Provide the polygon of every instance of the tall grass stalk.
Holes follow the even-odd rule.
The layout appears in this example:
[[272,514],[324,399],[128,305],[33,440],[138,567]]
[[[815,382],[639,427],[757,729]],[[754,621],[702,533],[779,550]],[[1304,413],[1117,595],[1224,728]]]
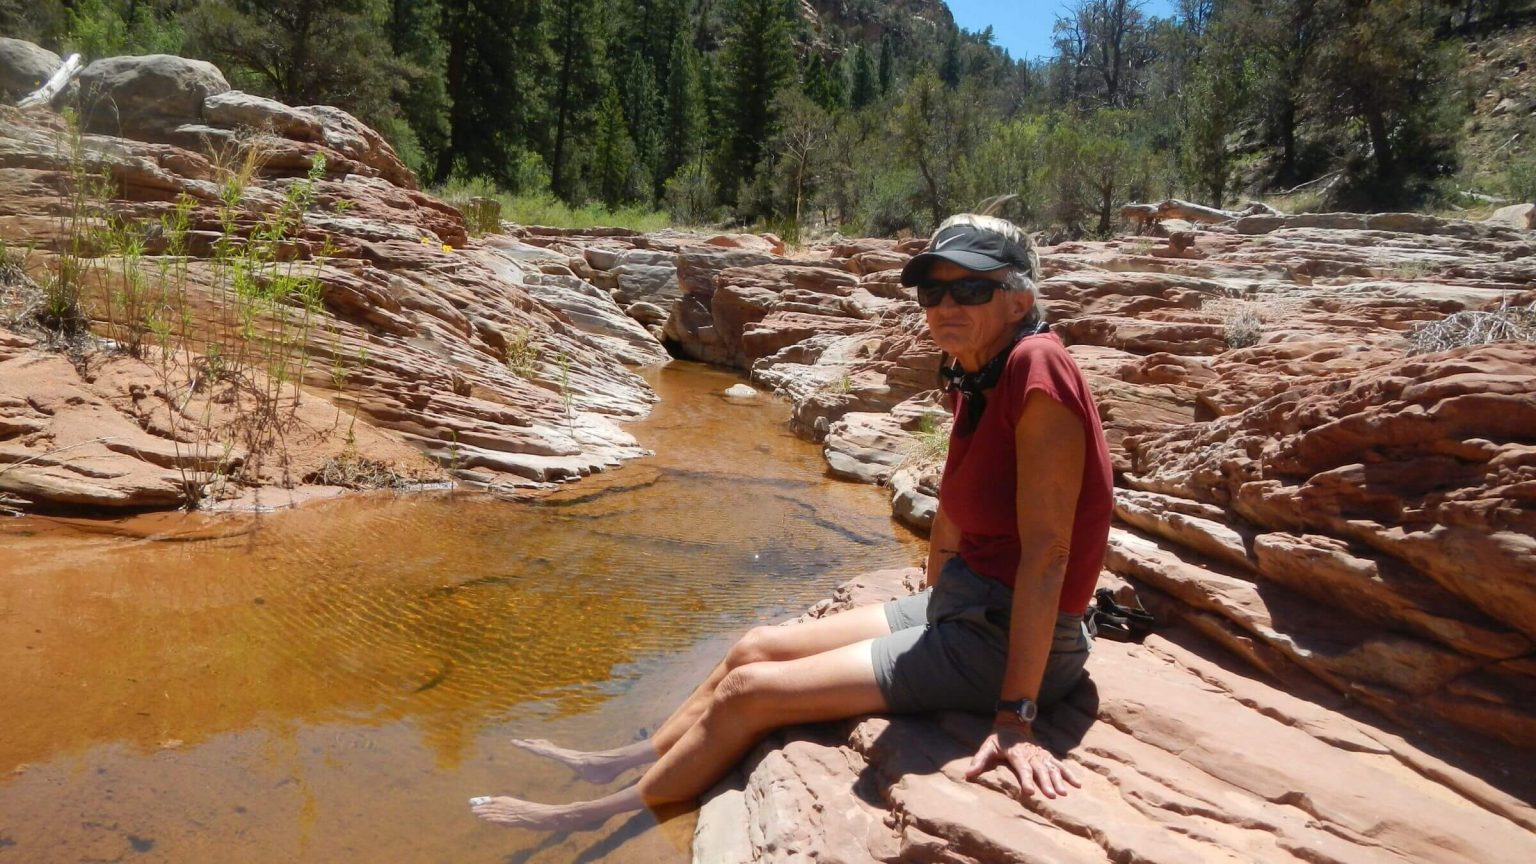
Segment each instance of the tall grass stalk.
[[324,303],[320,268],[335,251],[329,242],[307,253],[297,240],[306,212],[315,205],[315,186],[326,171],[324,157],[316,155],[306,176],[288,181],[276,208],[264,213],[248,207],[247,193],[264,163],[258,137],[241,141],[229,158],[215,158],[223,175],[214,217],[218,229],[205,268],[212,309],[206,321],[194,323],[188,289],[193,276],[188,240],[198,214],[196,201],[184,195],[155,222],[136,222],[111,211],[112,186],[90,169],[84,141],[71,117],[68,143],[72,180],[63,211],[65,242],[37,317],[45,327],[66,337],[84,332],[88,321],[83,306],[88,275],[96,288],[105,334],[116,349],[151,363],[160,380],[169,431],[187,502],[193,508],[210,495],[217,496],[235,468],[237,450],[245,450],[244,471],[255,476],[268,455],[278,456],[287,472],[286,434],[297,417],[310,360],[308,342]]

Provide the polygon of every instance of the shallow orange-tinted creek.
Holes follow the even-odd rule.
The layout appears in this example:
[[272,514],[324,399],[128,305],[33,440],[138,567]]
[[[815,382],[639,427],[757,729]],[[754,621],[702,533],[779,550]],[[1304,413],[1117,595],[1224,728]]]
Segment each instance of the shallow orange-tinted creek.
[[162,514],[112,522],[23,518],[0,522],[0,862],[333,862],[682,861],[688,858],[692,819],[616,818],[598,832],[550,835],[488,826],[471,816],[465,800],[474,795],[509,794],[549,801],[577,800],[618,787],[587,787],[565,768],[514,749],[506,739],[538,736],[591,749],[626,744],[654,728],[743,628],[800,612],[850,573],[916,562],[919,543],[891,520],[882,490],[826,479],[818,448],[786,432],[787,404],[766,397],[745,406],[718,396],[736,377],[677,363],[648,374],[663,399],[649,420],[628,427],[654,455],[529,504],[437,492],[349,497],[256,517]]

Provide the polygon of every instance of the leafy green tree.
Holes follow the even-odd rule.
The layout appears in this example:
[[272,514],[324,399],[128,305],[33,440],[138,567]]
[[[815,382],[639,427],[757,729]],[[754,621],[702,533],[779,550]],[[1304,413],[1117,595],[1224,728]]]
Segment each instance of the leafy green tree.
[[400,72],[384,31],[382,0],[335,0],[322,4],[306,0],[206,0],[192,8],[184,17],[189,53],[214,61],[237,85],[261,91],[289,105],[329,104],[344,108],[375,126],[394,112],[390,97],[391,83]]
[[927,212],[929,226],[936,224],[964,203],[961,199],[960,168],[979,138],[981,128],[991,120],[981,106],[974,90],[968,87],[952,89],[931,72],[912,79],[892,116],[890,130],[900,158],[914,169],[919,181],[913,195],[913,205]]
[[1083,233],[1090,221],[1097,220],[1093,231],[1100,236],[1108,236],[1120,205],[1130,196],[1133,182],[1145,173],[1141,167],[1147,158],[1143,143],[1132,133],[1142,119],[1132,111],[1107,109],[1085,115],[1070,113],[1058,116],[1044,142],[1048,194],[1048,211],[1054,220],[1075,235]]
[[1001,195],[1012,196],[999,214],[1021,225],[1041,222],[1045,216],[1047,203],[1044,154],[1047,129],[1044,117],[1038,115],[1016,118],[987,125],[977,148],[964,162],[963,195],[962,206],[973,206],[984,199]]
[[717,162],[715,174],[720,201],[734,205],[739,184],[753,179],[765,145],[777,131],[778,119],[774,96],[795,77],[795,62],[791,27],[793,11],[787,0],[734,0],[729,12],[730,24],[726,41],[721,50],[721,118],[727,130]]
[[1460,117],[1456,91],[1456,58],[1452,50],[1436,41],[1413,0],[1323,0],[1324,11],[1331,23],[1319,48],[1312,96],[1324,116],[1360,124],[1370,168],[1368,178],[1354,172],[1362,204],[1391,205],[1408,202],[1424,192],[1428,181],[1455,171],[1455,136]]
[[778,95],[778,112],[783,119],[773,148],[780,156],[779,164],[784,173],[788,202],[787,210],[797,231],[802,224],[805,201],[816,185],[816,178],[834,133],[834,122],[829,112],[802,94],[786,89]]
[[1279,149],[1278,166],[1273,175],[1279,185],[1289,187],[1303,179],[1302,142],[1298,132],[1307,119],[1309,82],[1318,48],[1330,26],[1318,0],[1230,0],[1218,15],[1228,32],[1249,50],[1254,74],[1253,94],[1267,141]]
[[120,55],[157,53],[178,54],[182,51],[185,34],[175,18],[175,4],[170,2],[153,3],[134,0],[78,0],[67,7],[66,17],[68,34],[65,50],[77,52],[88,60]]
[[[1182,171],[1187,181],[1209,205],[1220,208],[1224,205],[1232,178],[1233,139],[1251,107],[1253,59],[1249,47],[1231,22],[1211,22],[1208,11],[1205,17],[1197,19],[1203,47],[1190,65],[1186,85],[1180,89],[1178,106],[1185,124],[1177,144]],[[1196,6],[1196,12],[1209,8]],[[1195,5],[1186,0],[1186,8]]]

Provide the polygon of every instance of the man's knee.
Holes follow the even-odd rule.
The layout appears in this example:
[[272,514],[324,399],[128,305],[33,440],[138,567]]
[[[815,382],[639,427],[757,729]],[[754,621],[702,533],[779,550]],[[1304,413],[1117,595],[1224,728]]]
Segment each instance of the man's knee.
[[711,711],[751,712],[758,712],[772,701],[771,696],[775,674],[771,662],[754,662],[735,667],[727,673],[715,690],[711,703]]
[[726,659],[727,669],[733,670],[755,663],[781,659],[778,641],[785,628],[771,625],[761,625],[753,628],[734,644],[728,653]]

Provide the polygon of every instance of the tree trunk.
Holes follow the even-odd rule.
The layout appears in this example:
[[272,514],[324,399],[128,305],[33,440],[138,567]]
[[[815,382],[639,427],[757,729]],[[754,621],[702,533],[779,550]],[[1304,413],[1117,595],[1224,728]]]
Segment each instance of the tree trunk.
[[797,163],[794,211],[794,223],[797,234],[799,230],[801,217],[803,182],[806,166],[806,158],[802,157]]
[[1297,155],[1296,122],[1297,108],[1294,98],[1287,97],[1282,106],[1279,118],[1279,128],[1282,157],[1280,175],[1284,184],[1294,183],[1297,171]]
[[1392,149],[1385,116],[1378,110],[1368,111],[1365,117],[1373,150],[1373,155],[1378,183],[1385,184],[1390,181],[1394,169]]
[[450,13],[454,18],[446,29],[449,35],[449,48],[446,66],[445,85],[449,98],[452,102],[449,113],[450,125],[448,141],[438,156],[433,171],[433,179],[436,184],[446,183],[451,175],[460,149],[458,145],[470,120],[461,103],[464,84],[467,41],[462,15],[467,14],[467,10],[461,9]]
[[563,56],[557,94],[556,115],[556,132],[551,166],[550,187],[552,192],[563,200],[568,200],[564,172],[566,133],[570,108],[570,86],[574,63],[574,22],[577,6],[576,2],[568,2],[565,7]]

